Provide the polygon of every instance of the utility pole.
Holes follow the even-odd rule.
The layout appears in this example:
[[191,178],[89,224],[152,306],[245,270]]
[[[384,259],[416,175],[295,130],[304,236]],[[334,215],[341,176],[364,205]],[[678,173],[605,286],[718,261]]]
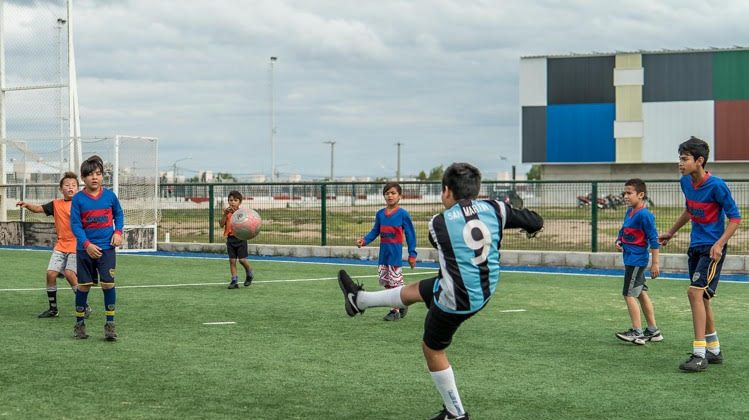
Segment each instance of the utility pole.
[[337,141],[332,140],[323,142],[325,144],[329,144],[330,146],[330,177],[329,181],[332,182],[334,181],[334,150],[336,142]]
[[397,149],[397,158],[396,177],[396,181],[400,182],[401,180],[401,147],[403,143],[399,142],[396,143]]
[[276,163],[275,140],[276,127],[275,123],[274,100],[274,65],[278,58],[272,55],[270,58],[270,132],[271,154],[271,181],[276,181]]

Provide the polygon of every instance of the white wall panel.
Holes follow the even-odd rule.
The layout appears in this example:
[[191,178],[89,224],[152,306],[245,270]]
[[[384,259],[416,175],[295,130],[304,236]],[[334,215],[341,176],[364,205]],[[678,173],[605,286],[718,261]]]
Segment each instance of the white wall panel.
[[520,106],[547,106],[547,58],[522,58],[520,62]]
[[644,162],[673,162],[675,165],[678,161],[678,145],[693,136],[704,139],[710,146],[712,152],[714,148],[714,101],[685,101],[683,102],[647,102],[643,104],[643,115],[644,129],[642,158]]
[[614,86],[636,85],[640,85],[640,86],[644,84],[644,72],[642,68],[640,69],[614,69]]
[[643,125],[642,121],[614,121],[614,138],[638,138],[643,136]]

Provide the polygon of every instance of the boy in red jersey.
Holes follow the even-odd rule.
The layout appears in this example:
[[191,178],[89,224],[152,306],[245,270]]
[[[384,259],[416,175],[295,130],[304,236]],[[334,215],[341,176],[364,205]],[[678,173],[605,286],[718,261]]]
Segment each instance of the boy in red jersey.
[[[58,275],[64,276],[75,294],[78,287],[78,280],[76,272],[76,241],[70,226],[70,209],[73,196],[79,191],[78,176],[72,172],[65,172],[59,183],[59,190],[64,198],[54,200],[43,205],[34,204],[19,200],[15,205],[25,208],[34,213],[43,213],[48,216],[53,216],[57,239],[48,265],[46,277],[46,291],[49,305],[48,309],[38,315],[39,318],[53,318],[59,315],[57,300],[57,280]],[[85,308],[86,317],[90,312],[90,307]]]
[[[725,257],[728,241],[737,230],[741,221],[741,215],[728,187],[724,181],[705,170],[709,155],[709,145],[701,139],[692,137],[679,146],[679,170],[682,175],[680,182],[686,201],[686,207],[674,224],[667,232],[659,236],[660,243],[665,246],[681,227],[691,220],[690,246],[688,252],[688,266],[691,283],[688,294],[692,314],[694,333],[693,350],[691,356],[678,367],[682,370],[694,372],[707,369],[708,364],[721,364],[723,360],[710,301],[715,294],[718,284],[721,268]],[[726,216],[729,222],[725,224]]]
[[[381,209],[376,213],[374,226],[368,234],[356,240],[356,245],[360,247],[365,246],[380,235],[380,246],[378,264],[379,284],[387,289],[402,287],[404,284],[402,270],[402,254],[404,234],[408,247],[408,262],[411,268],[415,268],[416,256],[416,240],[415,231],[410,214],[399,206],[403,188],[396,182],[388,182],[383,189],[383,193],[386,203],[386,208]],[[383,318],[386,322],[398,320],[406,316],[407,308],[399,308],[395,307]]]

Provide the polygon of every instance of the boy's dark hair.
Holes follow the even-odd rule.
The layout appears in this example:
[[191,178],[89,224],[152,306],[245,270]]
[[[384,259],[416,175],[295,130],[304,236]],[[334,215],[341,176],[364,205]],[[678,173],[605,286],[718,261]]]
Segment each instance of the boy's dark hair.
[[235,190],[233,190],[228,193],[228,198],[232,198],[232,197],[239,200],[240,202],[243,200],[243,196],[242,195],[239,191]]
[[76,183],[78,183],[78,175],[73,172],[67,171],[69,172],[65,172],[59,183],[59,186],[62,187],[66,179],[72,179],[76,180]]
[[696,137],[692,136],[691,135],[690,139],[680,144],[678,150],[679,155],[685,154],[690,155],[694,158],[695,162],[701,156],[704,160],[702,166],[704,169],[708,161],[709,154],[710,150],[708,143]]
[[639,193],[644,193],[646,197],[647,195],[647,188],[645,183],[642,179],[636,178],[635,178],[627,180],[624,185],[633,187],[636,192]]
[[468,163],[452,163],[444,172],[442,180],[442,185],[443,191],[447,186],[452,192],[455,200],[466,199],[475,199],[478,195],[481,184],[481,173],[476,167]]
[[384,185],[384,186],[382,191],[383,195],[391,188],[395,188],[398,193],[398,194],[402,194],[402,188],[398,182],[389,182]]
[[97,155],[93,155],[84,161],[81,165],[80,169],[81,177],[86,177],[97,169],[99,169],[103,174],[104,170],[103,160]]

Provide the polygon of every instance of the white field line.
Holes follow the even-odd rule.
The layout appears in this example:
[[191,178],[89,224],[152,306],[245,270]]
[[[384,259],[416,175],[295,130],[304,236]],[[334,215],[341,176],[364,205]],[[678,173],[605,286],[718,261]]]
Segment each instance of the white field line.
[[521,312],[525,312],[528,310],[524,309],[512,309],[508,310],[502,310],[498,312],[505,313],[512,313]]
[[221,321],[219,322],[205,322],[201,324],[203,325],[232,325],[237,323],[233,321]]

